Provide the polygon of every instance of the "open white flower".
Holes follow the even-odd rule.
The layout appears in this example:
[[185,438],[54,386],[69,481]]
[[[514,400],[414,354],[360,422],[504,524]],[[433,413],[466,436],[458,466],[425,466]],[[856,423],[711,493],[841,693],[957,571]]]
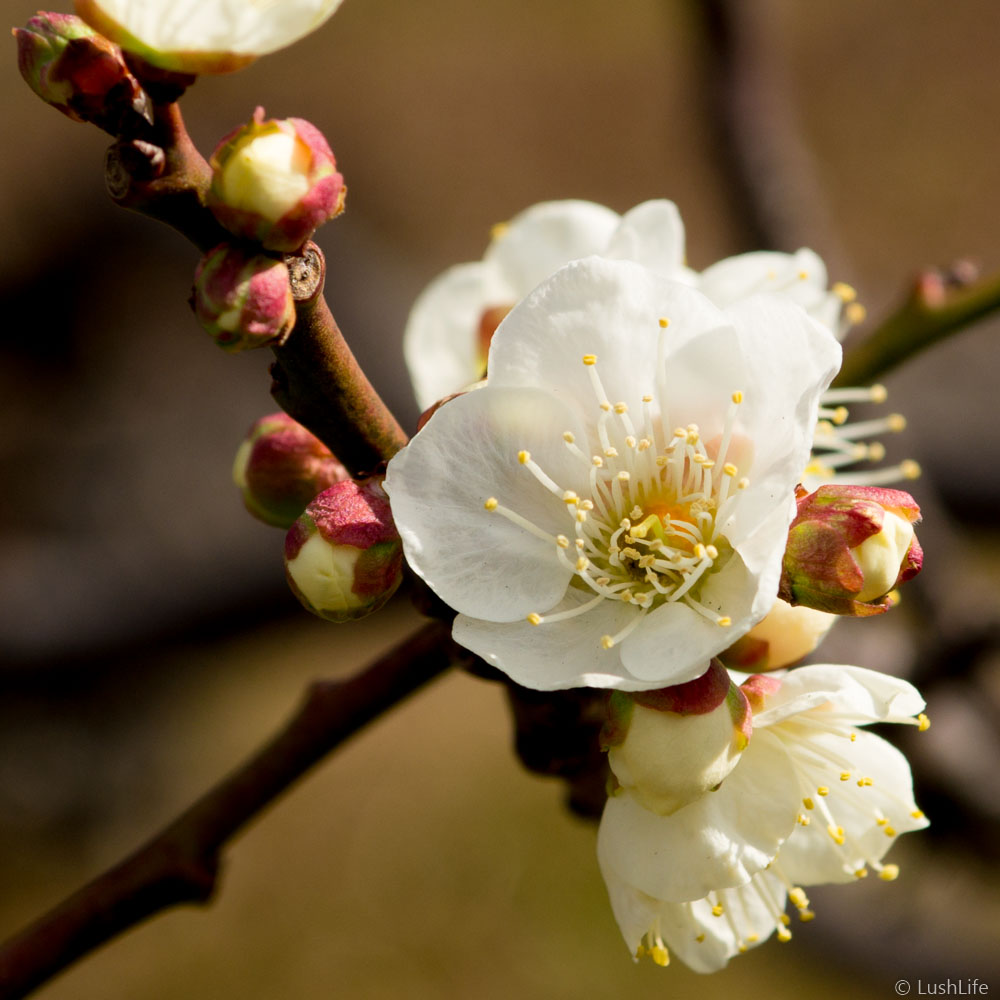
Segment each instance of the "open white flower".
[[[799,668],[782,675],[757,675],[743,685],[753,709],[751,741],[721,785],[667,816],[646,809],[632,789],[623,788],[608,800],[598,837],[598,857],[618,924],[630,949],[665,965],[672,950],[696,971],[714,971],[734,955],[776,933],[782,941],[791,937],[784,909],[789,898],[804,921],[813,917],[803,886],[856,880],[874,872],[886,882],[898,876],[898,866],[881,862],[897,835],[928,825],[914,801],[910,769],[903,755],[886,741],[856,727],[878,721],[927,725],[919,692],[902,680],[857,667],[820,665]],[[663,726],[674,721],[663,712]]]
[[340,5],[341,0],[76,0],[77,13],[94,28],[126,50],[133,52],[152,65],[184,73],[223,73],[241,68],[258,57],[289,45],[318,28]]
[[545,278],[567,262],[593,254],[634,261],[665,276],[694,285],[714,303],[724,308],[757,293],[779,294],[800,305],[839,336],[847,328],[843,303],[853,297],[853,290],[841,283],[828,290],[826,265],[814,252],[804,249],[795,253],[753,252],[724,259],[699,274],[685,266],[685,230],[676,205],[664,199],[644,202],[622,215],[587,201],[568,200],[539,203],[516,216],[510,223],[495,227],[493,238],[481,261],[454,266],[435,279],[414,303],[404,335],[404,352],[418,402],[423,408],[483,377],[489,338],[502,316]]
[[582,685],[636,690],[686,681],[703,674],[710,659],[762,618],[773,604],[798,479],[808,454],[818,399],[839,363],[839,347],[829,331],[792,304],[771,296],[748,299],[724,313],[694,289],[631,263],[594,257],[565,266],[514,308],[492,339],[487,385],[444,404],[389,466],[386,485],[410,565],[457,612],[454,638],[526,686],[543,690]]

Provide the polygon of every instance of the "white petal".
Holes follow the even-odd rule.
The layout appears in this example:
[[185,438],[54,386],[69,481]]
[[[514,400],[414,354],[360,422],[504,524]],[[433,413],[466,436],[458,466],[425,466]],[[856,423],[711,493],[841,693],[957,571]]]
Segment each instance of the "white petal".
[[517,293],[511,304],[524,296],[538,284],[569,261],[599,253],[603,250],[619,221],[618,214],[603,206],[582,200],[564,200],[537,204],[522,212],[500,229],[500,234],[486,251],[483,261]]
[[729,627],[721,626],[680,601],[662,605],[650,613],[621,646],[622,664],[637,677],[644,678],[647,686],[666,686],[691,680],[703,674],[712,658],[727,648],[768,611],[772,604],[778,581],[774,573],[757,580],[748,571],[736,552],[724,567],[709,577],[699,596],[699,603],[732,619]]
[[[539,690],[552,690],[578,686],[640,690],[649,687],[649,681],[634,677],[622,666],[617,646],[607,650],[601,646],[601,636],[614,634],[626,626],[638,613],[638,609],[619,601],[604,600],[590,611],[571,619],[534,626],[525,621],[500,624],[460,615],[456,619],[453,632],[455,640],[507,674],[517,683]],[[570,587],[561,603],[551,610],[556,612],[580,605],[594,596]]]
[[831,294],[827,292],[827,271],[822,259],[811,250],[803,249],[794,254],[765,251],[753,252],[724,259],[711,266],[699,275],[698,288],[718,305],[724,307],[757,294],[778,294],[799,304],[808,311],[815,307],[822,308]]
[[[850,762],[849,779],[841,781],[835,768],[831,768],[825,797],[813,796],[815,808],[809,812],[809,826],[798,826],[782,847],[779,859],[782,871],[792,882],[804,885],[855,880],[857,871],[873,861],[879,862],[899,834],[926,827],[929,823],[914,803],[911,773],[906,759],[895,747],[872,733],[857,731],[853,742],[826,733],[809,741],[813,746],[825,748]],[[837,845],[827,826],[842,827],[844,843]],[[869,778],[872,784],[859,787],[857,780]],[[794,762],[798,757],[791,745],[786,743]],[[825,807],[832,817],[833,823],[820,811]]]
[[669,200],[653,200],[642,203],[626,212],[611,238],[603,255],[609,258],[631,260],[673,279],[693,283],[696,275],[684,267],[685,249],[685,229],[676,205]]
[[480,319],[487,308],[514,303],[514,293],[499,281],[492,269],[480,262],[454,266],[433,281],[417,298],[408,318],[403,340],[404,355],[418,403],[423,410],[445,396],[459,391],[482,377],[485,362],[478,340]]
[[561,435],[564,430],[580,432],[571,413],[554,398],[539,390],[495,390],[488,386],[461,396],[438,409],[420,433],[389,464],[385,484],[409,563],[444,601],[460,612],[491,621],[515,621],[532,611],[545,611],[561,599],[572,572],[557,559],[555,545],[536,536],[500,515],[483,509],[485,501],[492,497],[553,536],[573,526],[565,504],[539,484],[517,457],[522,448],[530,451],[550,475],[566,489],[581,488],[579,468],[567,451]]
[[754,727],[772,726],[798,713],[826,705],[825,713],[846,725],[862,725],[879,721],[909,723],[925,706],[924,699],[912,685],[900,678],[855,666],[822,664],[804,666],[781,675],[781,688],[773,695],[768,696],[764,710],[754,716]]
[[[632,410],[639,410],[642,395],[656,393],[656,362],[659,338],[667,336],[667,353],[675,353],[691,340],[726,324],[725,316],[696,291],[632,263],[591,257],[560,269],[509,314],[493,339],[489,361],[490,383],[497,385],[531,385],[548,388],[592,422],[598,404],[582,359],[585,354],[596,354],[598,373],[611,402],[625,401]],[[660,329],[659,318],[671,319],[669,330]],[[702,373],[690,371],[691,379],[702,379]],[[722,395],[723,413],[728,396]]]
[[736,768],[719,788],[669,816],[659,816],[645,809],[627,792],[610,797],[606,805],[598,834],[598,854],[602,869],[607,867],[640,891],[663,901],[699,900],[713,890],[743,884],[773,861],[782,843],[795,826],[798,802],[794,771],[785,749],[766,732],[754,735]]

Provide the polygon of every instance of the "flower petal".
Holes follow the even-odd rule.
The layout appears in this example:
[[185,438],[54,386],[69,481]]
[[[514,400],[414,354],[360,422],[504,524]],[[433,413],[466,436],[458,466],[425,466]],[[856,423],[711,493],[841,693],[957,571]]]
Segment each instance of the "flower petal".
[[644,202],[625,213],[602,255],[611,259],[631,260],[670,278],[692,284],[696,282],[696,274],[684,267],[685,249],[685,230],[679,211],[673,202],[662,199]]
[[555,544],[538,537],[495,511],[484,510],[484,502],[491,497],[553,536],[572,524],[563,501],[546,490],[517,459],[522,448],[536,454],[549,475],[567,489],[581,487],[579,464],[568,453],[558,432],[564,429],[580,433],[572,414],[554,397],[535,389],[482,390],[464,394],[438,409],[421,432],[389,464],[385,484],[410,566],[450,605],[460,612],[490,621],[515,621],[532,611],[546,611],[561,599],[573,571],[557,559]]
[[798,804],[795,773],[784,747],[766,732],[754,734],[738,765],[719,788],[669,816],[660,816],[644,808],[633,796],[623,792],[608,799],[598,834],[599,863],[642,892],[664,901],[699,900],[713,890],[741,885],[772,862],[785,838],[794,830]]
[[519,300],[538,284],[569,261],[599,253],[603,250],[619,222],[618,214],[603,206],[583,200],[563,200],[539,203],[520,213],[505,226],[499,227],[499,234],[484,254],[483,263],[517,293],[510,304]]

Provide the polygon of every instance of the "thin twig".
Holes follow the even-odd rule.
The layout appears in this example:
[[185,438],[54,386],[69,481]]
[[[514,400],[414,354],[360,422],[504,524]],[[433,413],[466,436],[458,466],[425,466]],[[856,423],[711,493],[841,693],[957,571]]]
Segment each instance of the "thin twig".
[[429,680],[470,655],[452,643],[448,623],[433,622],[393,648],[360,673],[343,681],[318,681],[309,688],[304,703],[282,730],[269,742],[140,849],[72,895],[0,948],[0,1000],[12,1000],[22,997],[86,953],[157,912],[181,903],[204,904],[210,900],[218,881],[222,849],[237,832],[335,747]]

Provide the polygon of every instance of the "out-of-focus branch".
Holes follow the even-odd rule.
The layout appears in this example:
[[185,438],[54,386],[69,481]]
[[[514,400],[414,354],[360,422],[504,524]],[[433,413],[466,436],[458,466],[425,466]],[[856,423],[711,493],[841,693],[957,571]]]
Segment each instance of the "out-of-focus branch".
[[449,623],[433,622],[393,648],[360,673],[343,681],[318,681],[310,687],[303,705],[284,728],[268,743],[139,850],[78,891],[0,948],[0,1000],[22,997],[81,956],[157,912],[181,903],[204,904],[210,899],[218,881],[222,848],[237,832],[327,754],[368,723],[454,663],[463,662],[471,656],[451,641]]
[[[324,263],[320,249],[310,242],[297,256],[285,257],[293,274],[293,288],[297,305],[296,325],[289,336],[275,351],[273,395],[286,411],[320,438],[354,476],[374,470],[407,443],[406,435],[357,364],[323,296]],[[188,137],[177,103],[155,105],[151,130],[140,138],[122,138],[110,148],[106,163],[106,184],[115,203],[172,225],[202,251],[234,238],[223,229],[203,203],[211,178],[210,168]]]
[[959,281],[950,273],[927,271],[920,275],[908,297],[899,308],[858,344],[847,352],[840,372],[835,381],[835,385],[867,385],[918,352],[972,324],[1000,307],[1000,272],[980,281]]
[[728,216],[738,223],[744,248],[793,250],[806,245],[822,251],[824,258],[840,271],[846,263],[829,219],[811,155],[796,125],[796,112],[788,97],[793,91],[782,78],[780,62],[769,36],[776,15],[767,2],[747,3],[743,0],[695,0],[689,8],[699,27],[705,52],[702,77],[707,123],[730,204]]

